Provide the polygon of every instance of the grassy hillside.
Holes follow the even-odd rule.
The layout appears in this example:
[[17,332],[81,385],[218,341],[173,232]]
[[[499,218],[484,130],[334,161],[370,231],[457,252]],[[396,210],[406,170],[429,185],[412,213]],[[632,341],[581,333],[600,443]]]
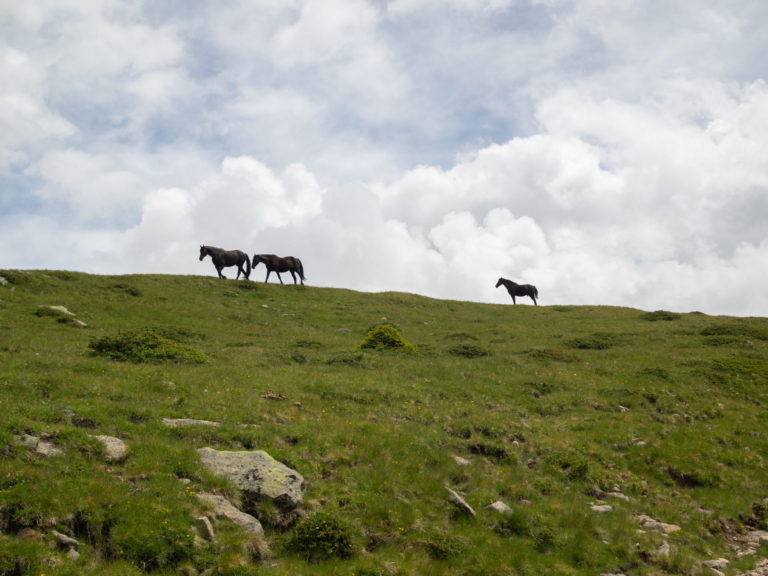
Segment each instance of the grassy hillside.
[[[768,319],[643,312],[624,308],[476,304],[438,300],[402,293],[365,294],[345,290],[179,276],[97,276],[55,271],[0,271],[9,284],[0,287],[0,574],[354,574],[358,575],[669,574],[707,573],[700,562],[724,556],[728,575],[749,569],[768,554],[765,544],[744,557],[746,533],[766,527],[768,432]],[[194,546],[194,519],[206,511],[194,493],[205,490],[237,498],[237,489],[203,471],[195,449],[205,446],[232,450],[261,449],[300,472],[307,481],[304,515],[317,525],[277,526],[267,510],[263,519],[269,548],[224,519],[215,520],[216,542]],[[180,347],[181,359],[118,360],[94,354],[94,346],[148,329]],[[391,322],[416,351],[359,350],[371,326]],[[352,544],[352,556],[309,562],[306,551],[342,536]],[[96,434],[120,437],[128,447],[128,457],[116,463],[105,462]],[[64,456],[43,456],[18,441],[26,433],[64,450]],[[162,418],[194,418],[221,422],[221,427],[165,428]],[[54,529],[81,542],[76,560],[54,545]],[[473,518],[452,505],[447,486],[462,495],[478,514]],[[643,524],[641,514],[681,528],[666,535]],[[64,305],[85,327],[40,305]],[[511,508],[505,515],[485,507],[500,500]]]

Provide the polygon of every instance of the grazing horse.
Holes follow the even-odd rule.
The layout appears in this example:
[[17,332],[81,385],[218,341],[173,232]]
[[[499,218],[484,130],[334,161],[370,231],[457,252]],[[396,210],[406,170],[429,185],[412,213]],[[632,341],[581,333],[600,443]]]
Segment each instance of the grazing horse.
[[273,254],[254,254],[252,262],[252,266],[254,270],[259,263],[263,263],[267,268],[267,274],[265,280],[267,282],[271,272],[275,272],[282,285],[283,282],[279,273],[286,272],[290,272],[296,285],[296,274],[298,274],[303,286],[305,279],[303,266],[299,258],[290,256],[284,257],[279,257]]
[[247,254],[239,250],[232,250],[228,251],[216,247],[201,245],[199,261],[202,261],[205,256],[210,256],[220,279],[226,278],[221,271],[223,267],[235,266],[239,267],[236,279],[239,279],[241,272],[247,280],[250,274],[251,268],[250,262]]
[[528,284],[521,285],[507,279],[499,278],[496,284],[496,288],[502,285],[504,285],[513,300],[513,304],[516,304],[515,297],[518,296],[529,296],[533,301],[536,306],[537,304],[536,298],[538,297],[538,292],[535,286]]

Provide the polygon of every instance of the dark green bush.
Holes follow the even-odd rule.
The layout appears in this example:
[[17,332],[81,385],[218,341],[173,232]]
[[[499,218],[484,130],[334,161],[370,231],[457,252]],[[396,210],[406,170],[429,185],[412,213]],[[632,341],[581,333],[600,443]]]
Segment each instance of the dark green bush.
[[400,349],[405,350],[414,351],[415,347],[404,339],[397,328],[391,324],[380,324],[371,328],[368,332],[364,340],[358,347],[364,349],[387,350]]
[[314,562],[334,558],[345,559],[351,557],[353,553],[353,546],[350,530],[333,515],[325,512],[316,512],[298,521],[287,544],[287,550],[303,557],[310,562]]
[[601,350],[608,349],[619,343],[620,340],[618,336],[614,334],[604,333],[596,333],[591,335],[571,339],[566,343],[569,347],[578,349],[595,350]]
[[447,560],[458,556],[463,552],[465,547],[461,540],[450,535],[435,531],[427,536],[424,541],[424,544],[430,557],[436,560]]
[[144,362],[171,361],[195,363],[204,363],[208,361],[206,355],[200,351],[187,345],[167,337],[153,330],[122,332],[113,337],[108,336],[92,340],[89,344],[89,348],[93,354],[116,360],[125,361]]
[[494,529],[500,535],[509,537],[516,536],[526,536],[530,534],[529,522],[526,514],[519,510],[513,509],[503,515],[502,519],[497,523]]
[[459,344],[449,348],[448,351],[451,355],[467,358],[474,358],[488,356],[490,355],[490,351],[478,345],[466,344]]
[[641,314],[641,318],[647,321],[673,321],[681,318],[680,314],[670,312],[662,310],[656,310],[658,311],[648,312],[642,315]]

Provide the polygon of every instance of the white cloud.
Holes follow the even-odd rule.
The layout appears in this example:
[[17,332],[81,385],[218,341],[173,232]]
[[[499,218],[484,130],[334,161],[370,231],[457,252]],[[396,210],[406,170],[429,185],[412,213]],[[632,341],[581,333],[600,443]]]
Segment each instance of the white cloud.
[[[196,260],[200,243],[301,256],[312,284],[371,290],[405,290],[432,296],[507,303],[508,295],[492,287],[499,275],[538,285],[542,303],[609,304],[740,314],[768,313],[768,237],[763,220],[768,210],[768,89],[761,64],[768,42],[760,25],[768,15],[761,2],[663,6],[633,1],[409,0],[234,0],[225,6],[117,2],[32,0],[0,4],[0,241],[15,256],[2,265],[87,269],[94,272],[165,272],[213,274],[212,267]],[[53,255],[44,248],[53,243],[62,248]]]

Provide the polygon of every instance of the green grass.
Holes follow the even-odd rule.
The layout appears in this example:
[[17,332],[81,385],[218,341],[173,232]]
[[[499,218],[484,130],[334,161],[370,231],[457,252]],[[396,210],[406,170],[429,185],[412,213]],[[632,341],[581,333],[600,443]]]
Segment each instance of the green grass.
[[[0,294],[0,574],[241,574],[476,575],[621,573],[634,575],[699,573],[701,561],[721,556],[733,559],[729,574],[752,567],[768,550],[737,560],[732,545],[743,531],[764,526],[768,481],[768,320],[590,306],[509,306],[438,300],[402,293],[365,294],[346,290],[179,276],[95,276],[63,271],[0,271],[9,281]],[[202,470],[196,449],[207,445],[222,449],[262,449],[301,473],[306,481],[304,521],[288,528],[273,526],[269,509],[263,517],[270,550],[226,520],[215,520],[216,542],[195,547],[192,527],[205,510],[193,493],[203,490],[239,497],[236,488]],[[654,531],[638,532],[638,513],[683,528],[668,537],[670,556],[655,554],[664,537]],[[127,458],[107,464],[93,434],[120,436],[130,449]],[[66,457],[42,457],[14,440],[20,433],[41,437],[66,451]],[[51,544],[53,528],[80,540],[80,559],[72,560]],[[186,417],[221,422],[219,427],[166,428],[161,419]],[[462,494],[478,516],[462,515],[450,502],[446,486]],[[63,305],[87,326],[38,311],[50,305]],[[513,508],[507,517],[485,508],[499,499]],[[609,513],[594,513],[589,507],[600,500],[613,506]],[[617,486],[629,500],[608,497]],[[454,455],[470,460],[468,467],[456,463]],[[379,345],[402,341],[410,346]]]

